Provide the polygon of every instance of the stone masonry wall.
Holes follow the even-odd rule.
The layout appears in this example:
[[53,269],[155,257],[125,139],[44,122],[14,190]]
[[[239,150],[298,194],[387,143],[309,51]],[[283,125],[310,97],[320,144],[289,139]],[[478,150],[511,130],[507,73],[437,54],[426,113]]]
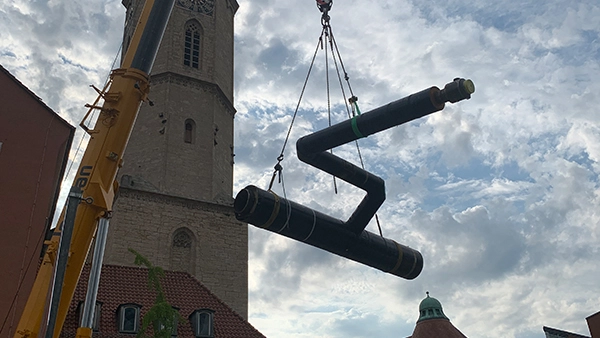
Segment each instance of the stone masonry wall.
[[[235,220],[232,207],[123,188],[120,192],[111,222],[104,259],[105,264],[133,266],[134,257],[127,248],[134,249],[146,257],[154,264],[168,270],[185,270],[189,272],[244,318],[247,318],[248,226]],[[192,233],[192,246],[189,250],[195,254],[183,257],[176,252],[181,248],[174,244],[174,233],[183,228]],[[181,258],[188,260],[192,265],[189,269],[181,269]]]
[[[132,266],[134,256],[126,250],[132,248],[143,254],[154,264],[165,269],[189,272],[243,317],[247,318],[248,234],[247,225],[236,221],[233,214],[233,122],[235,111],[233,104],[233,19],[238,6],[236,0],[215,0],[214,11],[210,16],[175,4],[152,71],[149,99],[154,102],[154,106],[144,103],[141,108],[124,155],[124,161],[119,173],[120,195],[115,204],[105,252],[104,263]],[[188,23],[193,23],[200,31],[200,60],[198,69],[184,65],[185,31]],[[141,12],[145,0],[122,0],[127,10],[128,23],[124,32],[125,47]],[[185,124],[188,119],[194,120],[193,142],[185,142]]]

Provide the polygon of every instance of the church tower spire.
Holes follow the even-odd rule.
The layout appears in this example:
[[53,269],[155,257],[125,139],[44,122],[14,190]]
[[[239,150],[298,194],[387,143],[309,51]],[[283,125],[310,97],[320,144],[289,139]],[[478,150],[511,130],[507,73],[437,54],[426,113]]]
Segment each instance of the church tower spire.
[[[247,317],[247,225],[235,220],[233,210],[233,122],[235,111],[233,104],[233,19],[238,7],[236,0],[177,0],[151,73],[151,89],[149,97],[153,104],[145,104],[141,109],[124,156],[124,163],[119,173],[120,187],[109,232],[104,262],[110,264],[133,266],[134,257],[126,250],[131,247],[165,270],[185,271],[191,274],[243,317]],[[145,0],[122,0],[127,10],[122,50],[126,49]]]

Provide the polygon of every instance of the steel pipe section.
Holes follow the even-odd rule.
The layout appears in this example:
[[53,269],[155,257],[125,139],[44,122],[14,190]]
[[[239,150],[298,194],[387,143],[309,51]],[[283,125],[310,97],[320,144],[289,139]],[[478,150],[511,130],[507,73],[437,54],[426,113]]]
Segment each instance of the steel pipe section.
[[421,254],[417,251],[394,241],[366,231],[357,234],[344,226],[344,222],[314,210],[280,197],[271,191],[267,191],[251,185],[240,191],[236,197],[234,203],[235,214],[237,219],[322,249],[338,255],[406,279],[413,279],[419,275],[423,266],[423,259]]
[[327,150],[410,121],[443,109],[446,102],[457,102],[464,99],[469,99],[474,90],[473,81],[458,78],[451,82],[441,90],[436,87],[429,88],[345,121],[300,138],[297,142],[297,153],[300,160],[337,177],[367,192],[362,201],[346,223],[350,230],[358,234],[365,228],[385,199],[385,187],[382,179],[326,151]]
[[297,149],[307,154],[315,154],[350,142],[405,123],[441,110],[445,107],[445,102],[453,103],[470,98],[475,89],[473,81],[459,78],[445,85],[444,90],[434,86],[385,105],[363,114],[300,138],[297,142]]
[[367,193],[347,222],[339,220],[278,196],[271,191],[266,191],[254,186],[249,186],[239,192],[234,201],[235,214],[237,219],[300,241],[406,279],[413,279],[419,275],[423,267],[423,259],[421,254],[415,250],[364,230],[385,199],[385,185],[381,178],[332,154],[328,150],[341,145],[416,119],[443,109],[447,101],[453,103],[470,98],[475,89],[473,81],[460,78],[456,78],[442,89],[434,86],[363,114],[303,137],[297,141],[297,153],[300,160],[337,177],[363,190]]

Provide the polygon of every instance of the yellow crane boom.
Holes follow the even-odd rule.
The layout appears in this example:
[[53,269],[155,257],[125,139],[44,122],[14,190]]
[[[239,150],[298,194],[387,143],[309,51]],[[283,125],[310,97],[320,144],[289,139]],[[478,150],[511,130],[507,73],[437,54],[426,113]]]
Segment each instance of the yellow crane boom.
[[[89,116],[91,111],[97,109],[100,113],[93,129],[88,129],[84,127],[91,137],[78,169],[73,185],[81,189],[83,198],[77,210],[73,225],[73,229],[63,283],[56,312],[56,324],[51,332],[46,332],[46,337],[59,337],[64,321],[100,219],[110,217],[117,187],[116,178],[118,170],[122,164],[122,158],[142,102],[146,100],[149,89],[149,74],[175,0],[146,0],[144,7],[120,68],[113,70],[108,85],[102,90],[98,90],[99,96],[94,105],[87,105],[90,109],[84,120]],[[35,338],[41,336],[41,332],[46,331],[45,315],[57,262],[57,255],[65,214],[64,209],[59,224],[52,237],[47,243],[47,248],[31,292],[16,330],[15,337],[24,338]],[[79,328],[78,337],[91,337],[91,328]],[[104,102],[102,106],[95,105],[101,98]]]

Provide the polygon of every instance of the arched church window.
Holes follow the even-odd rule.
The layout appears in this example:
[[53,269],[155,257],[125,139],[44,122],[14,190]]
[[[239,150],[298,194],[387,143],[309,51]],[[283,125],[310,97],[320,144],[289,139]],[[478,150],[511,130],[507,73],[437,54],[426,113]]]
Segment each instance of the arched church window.
[[195,133],[195,123],[192,119],[187,119],[185,122],[184,138],[184,142],[187,143],[194,143]]
[[177,233],[176,233],[173,240],[173,245],[174,247],[183,248],[190,248],[191,246],[191,237],[185,231],[181,231]]
[[173,233],[170,252],[170,269],[176,271],[184,271],[193,274],[195,269],[195,238],[193,233],[186,226],[178,229]]
[[185,38],[184,57],[184,65],[192,67],[198,69],[199,67],[200,52],[201,38],[201,27],[198,22],[193,21],[186,24]]

